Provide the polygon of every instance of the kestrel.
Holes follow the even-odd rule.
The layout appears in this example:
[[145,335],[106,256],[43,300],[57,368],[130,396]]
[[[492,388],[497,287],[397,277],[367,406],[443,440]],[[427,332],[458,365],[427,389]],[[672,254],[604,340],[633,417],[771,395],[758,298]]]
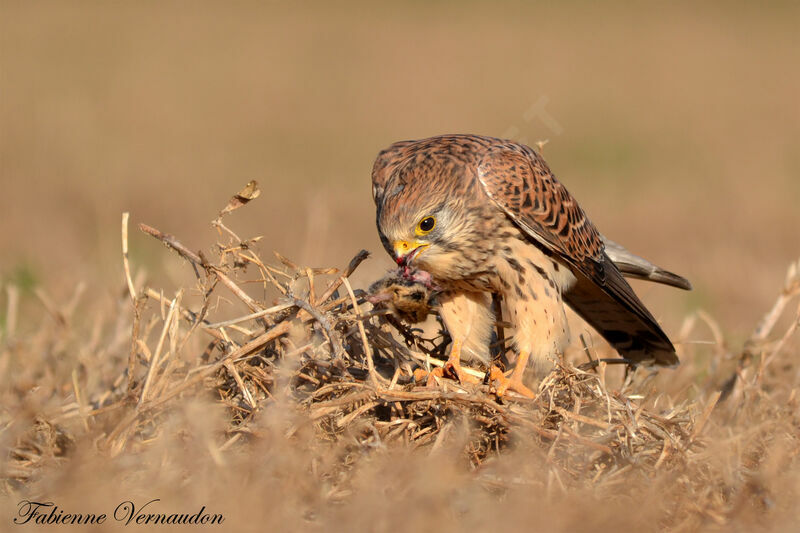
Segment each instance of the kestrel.
[[462,351],[489,363],[489,344],[495,319],[491,308],[491,293],[502,295],[514,329],[513,343],[518,353],[516,365],[508,378],[493,368],[492,379],[499,379],[498,397],[510,390],[532,397],[534,393],[521,382],[528,359],[541,360],[561,354],[569,340],[565,302],[598,332],[627,360],[633,363],[672,365],[679,363],[672,343],[623,277],[624,274],[689,289],[689,282],[636,256],[601,235],[566,188],[557,181],[541,156],[530,147],[508,140],[472,135],[448,135],[396,143],[379,153],[373,168],[372,178],[378,230],[383,245],[401,267],[415,267],[430,273],[441,290],[441,317],[453,341],[445,368],[451,369],[461,381],[474,381],[460,366]]

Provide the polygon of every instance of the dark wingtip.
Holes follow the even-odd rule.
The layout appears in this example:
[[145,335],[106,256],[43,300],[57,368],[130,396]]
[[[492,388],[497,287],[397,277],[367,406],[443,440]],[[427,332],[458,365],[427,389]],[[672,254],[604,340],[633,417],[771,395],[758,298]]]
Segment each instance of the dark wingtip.
[[663,367],[673,368],[677,367],[681,363],[676,353],[674,352],[663,352],[658,355],[662,356],[656,359],[656,364]]
[[649,353],[645,356],[641,356],[632,354],[626,354],[622,356],[623,360],[628,360],[631,366],[657,367],[668,368],[675,368],[681,363],[677,355],[674,351],[662,350],[657,350],[659,351]]

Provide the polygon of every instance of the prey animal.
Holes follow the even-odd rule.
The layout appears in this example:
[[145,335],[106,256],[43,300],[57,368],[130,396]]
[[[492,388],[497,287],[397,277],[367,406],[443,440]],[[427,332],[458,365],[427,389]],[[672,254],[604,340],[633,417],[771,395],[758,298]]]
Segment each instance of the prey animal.
[[380,152],[371,171],[378,231],[383,245],[401,267],[419,269],[430,273],[440,290],[441,315],[452,342],[444,374],[454,373],[462,382],[475,380],[461,368],[462,353],[489,362],[489,340],[495,320],[491,305],[491,293],[502,295],[514,329],[513,342],[518,354],[515,367],[508,375],[492,371],[498,397],[510,390],[532,397],[533,393],[521,380],[529,359],[544,360],[562,354],[570,338],[564,303],[579,314],[631,364],[677,365],[678,360],[672,343],[624,278],[622,274],[690,289],[688,280],[657,267],[602,236],[566,188],[557,180],[541,156],[532,148],[512,141],[474,135],[448,135],[419,140],[397,142]]

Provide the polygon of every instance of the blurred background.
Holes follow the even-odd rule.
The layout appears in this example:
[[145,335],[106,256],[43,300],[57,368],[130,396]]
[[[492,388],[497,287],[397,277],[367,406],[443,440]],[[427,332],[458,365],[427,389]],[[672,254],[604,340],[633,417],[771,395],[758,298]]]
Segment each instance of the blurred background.
[[94,294],[121,290],[120,214],[131,211],[133,269],[183,282],[192,272],[161,246],[134,229],[140,221],[177,235],[193,249],[208,248],[215,240],[209,222],[235,191],[254,178],[264,191],[256,203],[226,219],[241,236],[264,235],[260,246],[312,266],[343,266],[362,247],[374,252],[355,280],[361,288],[392,266],[376,238],[370,183],[370,168],[377,152],[395,140],[462,132],[514,138],[530,144],[547,139],[543,156],[605,235],[659,264],[689,277],[696,287],[692,294],[638,283],[635,288],[672,333],[691,310],[706,309],[734,339],[744,339],[778,293],[788,262],[800,255],[800,6],[796,3],[547,3],[511,2],[308,3],[4,2],[0,9],[0,283],[43,287],[63,299],[79,281],[88,281]]

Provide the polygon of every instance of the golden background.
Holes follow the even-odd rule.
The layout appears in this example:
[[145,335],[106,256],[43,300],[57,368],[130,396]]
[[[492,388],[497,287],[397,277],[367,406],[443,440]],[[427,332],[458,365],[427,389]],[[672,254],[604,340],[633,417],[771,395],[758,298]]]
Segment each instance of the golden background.
[[[719,317],[727,331],[747,329],[770,302],[789,262],[800,253],[800,84],[797,4],[603,5],[581,2],[542,6],[517,3],[303,4],[269,3],[3,3],[0,159],[2,166],[0,269],[5,279],[28,275],[51,287],[88,280],[97,288],[120,282],[119,213],[179,235],[199,235],[195,247],[207,246],[208,222],[231,194],[251,179],[258,180],[266,194],[234,223],[246,235],[263,235],[262,248],[277,250],[303,264],[340,266],[362,247],[375,252],[364,277],[376,276],[391,265],[376,236],[369,181],[372,161],[379,150],[396,140],[457,132],[513,137],[531,143],[548,139],[543,155],[603,232],[638,253],[690,278],[697,288],[692,295],[636,285],[669,328],[687,311],[702,307]],[[136,231],[131,244],[134,263],[160,273],[166,256]]]
[[[476,2],[24,2],[0,1],[0,332],[4,332],[0,366],[0,450],[16,447],[40,413],[72,405],[80,385],[88,394],[119,378],[129,350],[131,311],[124,284],[120,240],[120,213],[131,212],[130,258],[135,275],[147,271],[147,284],[166,293],[193,283],[192,268],[134,226],[141,221],[178,236],[191,250],[208,249],[216,242],[210,222],[232,194],[254,178],[261,184],[262,197],[224,220],[243,237],[259,235],[262,257],[275,250],[303,265],[342,267],[362,247],[374,254],[356,273],[353,285],[362,289],[393,265],[377,241],[369,175],[376,152],[395,141],[452,132],[507,136],[532,144],[545,139],[544,158],[605,235],[695,283],[691,293],[640,283],[634,286],[673,339],[684,320],[702,309],[719,322],[727,346],[698,346],[700,355],[660,379],[687,401],[702,393],[702,381],[730,374],[691,374],[710,360],[738,361],[741,345],[780,291],[788,263],[800,256],[800,2],[686,2]],[[279,429],[298,419],[288,408],[260,411],[251,444],[215,455],[224,419],[220,402],[199,395],[158,416],[165,435],[119,454],[97,450],[100,430],[81,432],[68,459],[42,457],[42,474],[24,487],[3,482],[0,518],[15,516],[18,493],[34,491],[74,512],[109,511],[123,498],[166,500],[161,510],[225,512],[230,524],[256,531],[311,527],[304,509],[319,508],[344,530],[459,530],[458,515],[447,514],[451,503],[489,529],[503,523],[522,525],[515,512],[548,530],[660,528],[662,496],[676,490],[672,470],[648,480],[635,469],[616,479],[629,488],[620,498],[600,498],[587,488],[552,499],[550,490],[520,486],[501,497],[469,488],[473,474],[423,451],[387,448],[352,471],[354,494],[339,496],[310,469],[335,472],[352,450],[346,437],[320,452],[318,438],[307,428],[286,439]],[[757,410],[713,434],[720,437],[706,453],[710,471],[727,473],[726,487],[766,479],[789,524],[796,523],[797,478],[783,462],[755,471],[746,447],[764,421]],[[494,464],[499,477],[539,479],[544,450],[519,447]],[[789,397],[785,424],[791,425],[794,366],[772,364]],[[12,285],[22,289],[16,333],[9,324]],[[707,342],[713,337],[702,328],[688,332],[689,342]],[[89,288],[78,306],[66,305],[81,282]],[[696,495],[686,493],[684,507],[695,513]],[[755,404],[763,390],[742,388]],[[790,456],[797,434],[784,435]],[[782,449],[779,439],[756,449]],[[752,525],[762,526],[760,510]]]

